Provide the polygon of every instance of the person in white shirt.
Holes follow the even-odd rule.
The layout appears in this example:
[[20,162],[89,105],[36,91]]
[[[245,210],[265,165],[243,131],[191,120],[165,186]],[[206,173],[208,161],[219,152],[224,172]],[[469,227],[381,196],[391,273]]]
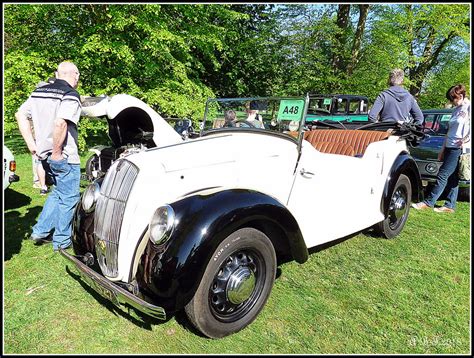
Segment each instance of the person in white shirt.
[[459,84],[451,87],[446,94],[447,99],[451,101],[455,107],[451,117],[443,146],[438,156],[438,160],[444,162],[439,170],[435,184],[428,194],[423,202],[412,204],[412,207],[418,210],[429,208],[433,208],[436,202],[445,190],[448,194],[443,207],[433,209],[437,212],[454,212],[459,188],[459,176],[458,171],[459,159],[462,153],[470,152],[470,101],[466,96],[466,90],[464,85]]

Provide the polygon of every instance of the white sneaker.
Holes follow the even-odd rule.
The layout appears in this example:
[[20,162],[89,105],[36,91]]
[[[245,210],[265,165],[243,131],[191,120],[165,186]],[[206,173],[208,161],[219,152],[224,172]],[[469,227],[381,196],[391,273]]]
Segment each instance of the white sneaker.
[[441,207],[434,208],[434,211],[439,213],[443,213],[445,212],[450,213],[454,213],[454,209],[443,206]]
[[411,206],[415,209],[417,210],[430,209],[430,205],[429,207],[426,203],[422,202],[418,202],[420,203],[412,203]]

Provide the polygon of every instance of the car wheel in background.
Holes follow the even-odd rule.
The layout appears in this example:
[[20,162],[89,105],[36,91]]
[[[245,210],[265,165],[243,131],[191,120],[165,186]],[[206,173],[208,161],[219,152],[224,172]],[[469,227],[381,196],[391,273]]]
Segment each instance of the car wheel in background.
[[458,192],[458,196],[457,200],[460,201],[470,202],[470,187],[460,187]]

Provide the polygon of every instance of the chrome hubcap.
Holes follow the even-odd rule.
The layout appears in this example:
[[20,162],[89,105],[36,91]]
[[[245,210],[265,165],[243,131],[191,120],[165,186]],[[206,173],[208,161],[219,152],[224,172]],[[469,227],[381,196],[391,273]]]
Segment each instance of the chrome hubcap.
[[402,197],[397,197],[395,201],[393,207],[394,205],[394,213],[397,220],[401,218],[404,214],[406,210],[406,202],[404,198]]
[[405,216],[408,211],[407,200],[407,193],[405,189],[401,187],[401,188],[397,189],[393,195],[391,201],[389,211],[390,221],[390,225],[394,230],[398,226],[401,221],[401,219]]
[[255,283],[256,281],[254,273],[247,267],[243,267],[235,271],[231,276],[227,284],[227,296],[230,302],[234,304],[239,304],[243,302],[249,298],[255,287]]

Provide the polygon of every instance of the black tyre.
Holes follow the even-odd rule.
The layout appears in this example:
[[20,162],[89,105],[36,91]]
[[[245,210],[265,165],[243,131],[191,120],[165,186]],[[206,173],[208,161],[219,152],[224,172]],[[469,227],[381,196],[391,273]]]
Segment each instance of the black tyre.
[[276,273],[276,255],[272,243],[266,235],[254,228],[244,228],[236,231],[223,240],[213,254],[205,270],[203,277],[193,298],[185,307],[186,316],[194,326],[205,335],[211,338],[220,338],[239,331],[251,323],[262,309],[271,291]]
[[410,208],[412,193],[411,183],[408,177],[402,174],[401,174],[398,179],[391,196],[388,209],[386,215],[386,219],[375,225],[375,229],[377,233],[386,238],[391,239],[397,236],[402,230],[407,220]]
[[470,187],[460,187],[458,193],[458,195],[457,200],[459,201],[470,202]]
[[88,159],[85,165],[85,171],[88,178],[91,181],[97,178],[97,172],[99,168],[99,157],[95,154],[88,158]]

